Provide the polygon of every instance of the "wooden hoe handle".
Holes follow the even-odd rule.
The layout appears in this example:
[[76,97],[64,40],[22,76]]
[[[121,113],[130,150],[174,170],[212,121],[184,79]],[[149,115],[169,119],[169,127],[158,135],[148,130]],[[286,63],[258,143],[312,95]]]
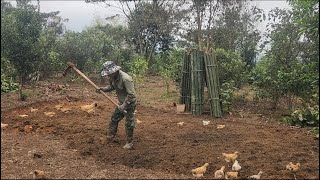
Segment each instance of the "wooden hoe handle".
[[[96,89],[99,89],[99,87],[95,84],[84,74],[79,70],[77,69],[73,63],[69,62],[66,64],[68,64],[68,68],[67,69],[71,68],[70,67],[74,70],[88,82]],[[99,90],[108,100],[118,107],[120,106],[111,98],[104,92],[101,90]],[[64,74],[64,76],[66,72],[65,70]]]

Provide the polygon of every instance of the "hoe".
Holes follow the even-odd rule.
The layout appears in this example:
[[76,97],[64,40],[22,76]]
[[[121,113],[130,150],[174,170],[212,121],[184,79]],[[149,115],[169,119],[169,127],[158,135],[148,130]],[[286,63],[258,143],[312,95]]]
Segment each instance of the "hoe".
[[[79,70],[77,69],[73,63],[69,62],[68,63],[67,62],[68,66],[63,73],[63,76],[67,76],[66,75],[70,68],[71,69],[72,69],[78,73],[76,74],[78,74],[82,77],[96,89],[99,89],[99,87],[93,83],[90,79]],[[100,91],[102,94],[103,95],[112,103],[116,106],[118,107],[120,106],[116,103],[118,102],[116,102],[104,92],[101,89]]]

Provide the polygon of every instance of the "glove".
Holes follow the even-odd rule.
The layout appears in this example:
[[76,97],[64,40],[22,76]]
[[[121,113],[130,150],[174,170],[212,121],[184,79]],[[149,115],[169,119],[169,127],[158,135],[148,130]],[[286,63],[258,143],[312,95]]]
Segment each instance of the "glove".
[[119,106],[118,107],[119,111],[124,112],[125,112],[125,110],[127,107],[127,103],[125,102]]
[[103,90],[103,88],[99,87],[100,88],[96,89],[96,93],[101,93],[100,90],[104,91]]

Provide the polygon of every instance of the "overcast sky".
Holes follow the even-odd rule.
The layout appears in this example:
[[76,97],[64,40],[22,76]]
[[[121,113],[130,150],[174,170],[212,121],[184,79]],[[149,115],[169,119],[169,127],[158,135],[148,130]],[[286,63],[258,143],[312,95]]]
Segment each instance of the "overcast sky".
[[[86,3],[83,1],[60,1],[40,0],[40,11],[45,12],[60,11],[60,15],[64,18],[68,18],[69,21],[65,23],[67,29],[73,30],[78,32],[82,31],[85,27],[93,24],[95,19],[100,18],[104,19],[104,18],[119,14],[123,16],[120,11],[114,8],[105,8],[103,4],[104,3],[96,5],[91,3]],[[257,0],[252,2],[258,6],[258,7],[263,9],[267,12],[276,7],[283,8],[289,7],[288,6],[287,2],[283,0],[281,1],[270,0],[268,1],[259,1]],[[108,3],[117,3],[110,0]],[[261,28],[265,25],[262,23]]]

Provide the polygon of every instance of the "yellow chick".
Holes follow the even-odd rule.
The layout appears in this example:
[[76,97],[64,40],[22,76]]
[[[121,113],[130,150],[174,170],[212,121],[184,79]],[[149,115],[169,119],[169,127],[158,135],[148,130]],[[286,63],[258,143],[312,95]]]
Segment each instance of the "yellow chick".
[[300,163],[292,164],[294,163],[290,162],[288,163],[290,164],[286,165],[286,169],[290,171],[291,172],[295,173],[299,170],[300,166]]
[[260,179],[262,174],[264,173],[262,171],[258,171],[260,172],[256,175],[249,176],[248,179]]
[[221,154],[225,157],[225,161],[228,162],[232,162],[236,160],[239,154],[239,153],[237,150],[236,152],[228,154],[227,153],[223,153]]
[[191,170],[191,171],[194,177],[203,177],[203,175],[206,171],[209,164],[210,163],[206,163],[202,166]]
[[214,177],[217,179],[223,179],[224,177],[224,172],[225,166],[222,166],[221,168],[214,173]]
[[238,171],[242,168],[241,167],[237,160],[235,160],[233,165],[232,166],[232,171]]
[[81,106],[81,110],[82,110],[90,114],[91,113],[93,113],[95,111],[95,107],[97,107],[97,103],[91,103],[93,104]]
[[39,110],[32,107],[30,108],[30,112],[35,112]]
[[205,126],[209,125],[210,121],[207,121],[203,120],[203,125]]
[[44,112],[44,114],[47,116],[52,117],[57,113],[51,112]]
[[234,179],[238,177],[238,172],[226,172],[225,177],[225,179],[229,179],[230,178]]

